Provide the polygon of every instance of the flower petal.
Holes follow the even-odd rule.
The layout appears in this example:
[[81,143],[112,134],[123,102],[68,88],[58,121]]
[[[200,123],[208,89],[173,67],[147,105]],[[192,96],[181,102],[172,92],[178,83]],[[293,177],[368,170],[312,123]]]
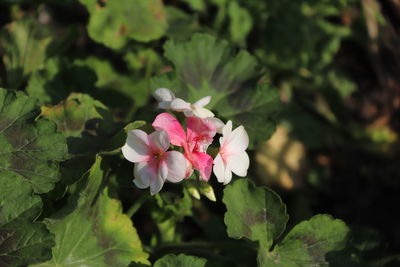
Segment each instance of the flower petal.
[[201,107],[195,107],[191,110],[193,110],[193,114],[197,117],[202,118],[214,117],[214,113],[213,113],[209,110],[205,108]]
[[170,141],[173,145],[182,146],[186,143],[186,135],[183,128],[182,127],[177,119],[170,114],[168,113],[160,113],[156,118],[152,124],[153,127],[157,130],[164,130],[168,134]]
[[168,168],[168,172],[167,179],[168,181],[176,183],[182,181],[180,180],[184,179],[187,172],[188,162],[186,158],[185,158],[183,154],[177,151],[170,151],[165,153],[165,157],[164,159]]
[[150,157],[151,156],[149,156],[151,152],[149,146],[149,141],[148,136],[145,132],[141,130],[135,129],[136,130],[129,131],[125,145],[122,148],[122,152],[124,156],[127,160],[135,163],[138,162],[148,161]]
[[176,98],[175,97],[173,93],[169,89],[165,88],[158,88],[153,94],[154,98],[159,102],[169,102]]
[[225,141],[229,136],[232,131],[232,122],[230,119],[225,125],[222,130],[222,137],[220,139],[220,143],[221,147],[224,145]]
[[134,177],[135,177],[133,181],[138,188],[143,189],[149,187],[150,183],[151,177],[155,175],[154,171],[152,170],[147,162],[140,162],[135,164],[134,169]]
[[200,175],[200,179],[204,181],[208,181],[211,175],[213,160],[211,156],[205,153],[195,151],[191,153],[191,158],[194,169],[198,170]]
[[215,158],[213,164],[214,162],[213,171],[214,173],[217,178],[218,182],[222,183],[224,182],[225,172],[225,165],[220,154],[216,154],[218,155]]
[[225,168],[224,180],[223,184],[226,185],[232,180],[232,173],[230,169],[229,168]]
[[245,177],[247,175],[247,171],[249,167],[249,157],[247,153],[245,152],[241,152],[241,153],[230,155],[227,158],[227,163],[228,167],[232,172],[241,177]]
[[163,130],[157,130],[149,135],[150,143],[150,145],[153,150],[153,152],[162,152],[167,151],[170,145],[170,140],[168,134]]
[[209,121],[195,117],[188,117],[186,121],[187,123],[187,141],[191,146],[191,143],[195,143],[199,146],[207,145],[211,144],[216,133],[216,129],[213,123]]
[[155,164],[159,164],[158,165],[156,168],[155,176],[150,180],[150,191],[152,195],[157,194],[162,188],[165,182],[166,178],[168,174],[168,168],[166,163],[164,162],[166,161],[159,161]]
[[236,154],[242,152],[246,150],[249,144],[249,139],[248,135],[243,126],[240,126],[231,132],[229,136],[227,136],[224,142],[224,147],[225,153],[230,154]]
[[179,98],[176,98],[171,102],[170,107],[172,110],[181,111],[189,109],[191,109],[191,104]]
[[211,122],[212,124],[213,122],[214,127],[216,128],[216,132],[220,134],[222,134],[222,130],[225,125],[224,124],[219,118],[213,117],[209,117],[204,120]]
[[211,100],[211,96],[207,96],[205,97],[204,97],[194,103],[193,105],[197,107],[203,107],[209,104]]

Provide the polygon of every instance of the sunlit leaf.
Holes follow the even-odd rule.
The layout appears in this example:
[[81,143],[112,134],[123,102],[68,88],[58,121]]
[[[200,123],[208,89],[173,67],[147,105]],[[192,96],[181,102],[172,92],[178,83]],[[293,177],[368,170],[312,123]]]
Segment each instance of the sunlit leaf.
[[65,159],[66,155],[66,147],[65,138],[60,134],[55,132],[56,128],[55,124],[46,120],[39,120],[33,123],[33,120],[37,114],[36,106],[36,100],[28,97],[22,93],[14,93],[0,88],[0,142],[2,149],[0,156],[0,174],[5,176],[10,175],[17,175],[30,184],[36,193],[44,193],[50,191],[59,178],[58,167],[55,161]]
[[259,252],[258,259],[260,266],[280,266],[284,267],[307,266],[327,266],[330,264],[325,260],[329,252],[337,251],[343,249],[348,241],[349,229],[344,222],[338,219],[334,219],[330,216],[326,215],[316,215],[310,219],[302,222],[295,226],[279,244],[271,251],[266,247],[260,247]]
[[54,106],[43,106],[41,115],[57,123],[58,131],[62,132],[67,137],[69,154],[95,153],[104,149],[108,146],[108,141],[112,136],[118,132],[121,126],[114,121],[112,115],[102,103],[94,99],[88,95],[75,93],[70,95],[67,99]]
[[52,237],[43,224],[34,222],[42,211],[42,200],[33,193],[45,193],[51,190],[59,178],[59,170],[56,161],[66,158],[66,144],[65,139],[61,134],[57,133],[55,124],[46,120],[34,121],[39,111],[36,107],[36,100],[20,93],[0,89],[0,142],[2,149],[0,155],[0,266],[24,266],[28,264],[48,260],[51,256],[50,249],[54,244]]
[[102,190],[101,186],[103,181],[103,171],[101,168],[101,161],[98,157],[87,177],[83,178],[86,184],[81,192],[77,192],[69,199],[69,205],[59,214],[52,218],[47,220],[47,225],[49,229],[55,236],[55,246],[52,251],[54,257],[50,261],[36,266],[72,266],[76,267],[81,266],[105,267],[112,266],[126,266],[131,262],[148,263],[147,259],[148,255],[143,251],[141,242],[134,227],[129,217],[123,214],[120,202],[109,197],[107,190]]
[[105,1],[100,5],[93,1],[82,0],[81,3],[85,4],[90,14],[90,19],[87,27],[90,37],[96,41],[102,43],[107,46],[114,49],[120,49],[131,39],[139,41],[146,42],[158,39],[163,36],[167,28],[167,23],[166,16],[163,4],[161,0],[111,0]]
[[244,43],[247,36],[250,32],[252,28],[253,22],[251,15],[248,10],[242,7],[235,1],[229,1],[228,11],[229,17],[231,21],[229,29],[230,29],[230,33],[232,40],[240,44]]
[[245,237],[251,240],[260,242],[261,246],[269,248],[276,239],[278,238],[285,228],[288,217],[286,211],[286,207],[278,195],[272,191],[266,188],[255,187],[254,184],[247,179],[239,179],[232,184],[227,186],[224,191],[223,201],[227,207],[227,211],[225,214],[225,223],[227,226],[227,232],[230,237],[237,238],[241,238]]

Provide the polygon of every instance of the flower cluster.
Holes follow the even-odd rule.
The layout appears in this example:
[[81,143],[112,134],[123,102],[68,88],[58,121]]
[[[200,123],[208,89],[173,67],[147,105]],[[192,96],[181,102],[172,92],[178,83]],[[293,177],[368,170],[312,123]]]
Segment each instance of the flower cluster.
[[[197,171],[202,181],[209,181],[212,171],[219,182],[227,184],[232,180],[232,173],[242,177],[246,176],[249,165],[249,158],[246,152],[249,143],[249,139],[244,127],[240,126],[233,130],[231,120],[224,124],[220,119],[216,118],[212,112],[204,107],[212,100],[210,96],[205,97],[192,104],[176,97],[169,89],[160,88],[155,91],[154,95],[158,102],[158,107],[176,112],[181,112],[185,115],[184,128],[178,119],[169,113],[160,113],[151,124],[155,130],[151,135],[137,129],[129,132],[126,143],[122,149],[124,157],[135,164],[134,171],[134,183],[139,188],[145,188],[150,187],[151,194],[158,193],[166,180],[175,183],[191,176],[193,172]],[[214,158],[206,152],[218,133],[219,137],[220,147],[218,153]]]

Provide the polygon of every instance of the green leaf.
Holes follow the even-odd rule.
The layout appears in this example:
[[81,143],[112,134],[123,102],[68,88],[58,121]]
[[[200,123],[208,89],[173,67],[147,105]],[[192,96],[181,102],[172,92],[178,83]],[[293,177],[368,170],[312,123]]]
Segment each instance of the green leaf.
[[86,5],[90,14],[90,20],[87,27],[90,37],[94,40],[114,49],[121,49],[131,39],[143,42],[147,42],[158,39],[163,36],[167,28],[167,24],[166,15],[163,4],[161,0],[112,0],[104,1],[102,5],[99,5],[94,1],[81,0],[82,3]]
[[141,242],[134,227],[129,217],[123,214],[121,205],[119,201],[108,197],[107,190],[101,190],[104,172],[101,168],[101,161],[99,156],[88,174],[82,181],[87,183],[83,190],[76,192],[70,199],[70,204],[59,215],[47,220],[47,224],[49,229],[55,236],[56,245],[53,249],[53,257],[51,261],[36,266],[72,266],[76,267],[81,266],[94,266],[98,267],[113,266],[126,266],[133,261],[148,264],[147,258],[148,256],[142,249]]
[[50,191],[59,178],[59,171],[58,166],[55,161],[65,159],[67,149],[64,137],[60,134],[55,132],[56,127],[54,123],[44,120],[33,121],[37,112],[35,108],[36,100],[29,97],[19,92],[15,93],[0,88],[0,142],[2,149],[0,156],[0,175],[21,177],[24,181],[30,184],[36,193],[45,193]]
[[271,253],[268,247],[261,247],[259,250],[258,260],[260,266],[281,266],[285,267],[306,266],[328,266],[329,264],[326,260],[326,256],[331,252],[340,250],[344,248],[347,242],[349,230],[345,223],[338,219],[334,219],[328,215],[316,215],[310,219],[302,222],[295,226],[287,235],[280,244],[278,244]]
[[[93,57],[89,57],[82,60],[77,60],[72,64],[83,69],[83,67],[90,68],[97,76],[96,86],[99,90],[93,94],[96,98],[100,100],[106,105],[115,109],[132,108],[133,104],[134,104],[135,109],[144,105],[148,102],[149,93],[147,80],[143,79],[143,77],[132,78],[133,74],[125,75],[118,73],[113,67],[109,61],[108,61]],[[153,68],[158,61],[157,58],[152,58],[146,67]],[[141,57],[146,53],[142,53]]]
[[247,90],[239,91],[225,99],[222,100],[219,104],[219,116],[231,119],[236,124],[243,124],[250,136],[250,146],[255,147],[258,141],[269,139],[275,131],[279,112],[281,108],[280,97],[279,92],[267,84],[258,84],[254,91],[250,94]]
[[224,221],[227,226],[227,232],[229,237],[236,238],[240,238],[245,237],[253,241],[259,241],[262,247],[270,248],[273,243],[281,234],[285,228],[288,218],[286,211],[286,207],[279,196],[271,190],[266,188],[255,187],[254,184],[247,179],[240,179],[229,185],[224,190],[223,201],[227,208]]
[[40,197],[32,195],[32,186],[24,180],[20,175],[10,173],[0,175],[0,184],[1,182],[0,192],[0,266],[25,266],[31,263],[41,262],[51,258],[51,248],[54,244],[53,237],[46,228],[44,224],[34,222],[41,212],[42,204]]
[[193,256],[189,256],[184,254],[175,255],[171,254],[169,254],[159,259],[154,263],[154,267],[188,267],[186,266],[195,267],[205,267],[206,265],[206,259]]
[[191,15],[184,12],[180,9],[174,7],[168,6],[166,8],[169,26],[166,35],[171,38],[186,39],[192,34],[200,29],[198,21],[196,16]]
[[66,155],[66,147],[65,138],[56,131],[55,123],[45,120],[34,121],[38,111],[35,99],[31,98],[20,92],[8,91],[0,88],[0,142],[2,149],[0,157],[0,266],[25,266],[30,263],[34,263],[48,260],[51,256],[50,249],[54,244],[52,236],[43,224],[34,222],[40,214],[42,209],[42,200],[34,193],[45,193],[50,191],[59,178],[59,169],[55,161],[64,159]]
[[257,60],[244,50],[233,56],[233,51],[226,41],[220,41],[211,35],[203,34],[194,34],[189,41],[170,40],[164,45],[165,55],[175,65],[175,75],[168,75],[176,81],[167,82],[166,76],[152,80],[152,88],[172,86],[172,90],[176,91],[178,97],[184,98],[192,103],[205,96],[212,96],[211,102],[208,107],[216,112],[219,117],[230,119],[235,123],[242,124],[246,127],[250,136],[252,147],[259,141],[268,139],[275,129],[275,118],[280,105],[278,91],[259,81],[262,84],[257,86],[257,81],[262,75],[258,72]]
[[9,87],[16,89],[19,87],[26,77],[30,73],[43,63],[46,57],[46,50],[52,41],[52,37],[48,34],[47,29],[32,17],[26,16],[19,20],[14,21],[6,26],[0,33],[0,45],[5,49],[3,59],[5,65],[7,70],[7,82]]
[[71,92],[84,92],[90,94],[94,94],[97,77],[95,72],[90,67],[71,64],[68,60],[61,58],[52,58],[47,60],[44,66],[33,73],[28,83],[26,90],[29,95],[38,98],[40,104],[56,104],[68,97]]
[[253,24],[251,15],[247,9],[242,7],[235,1],[229,2],[228,11],[229,17],[231,21],[229,29],[232,40],[240,44],[244,44],[247,36],[250,32],[252,28]]
[[58,130],[64,134],[68,139],[68,145],[69,153],[75,155],[84,153],[87,154],[98,152],[108,147],[110,138],[120,130],[121,126],[114,122],[112,115],[102,103],[85,94],[73,93],[65,100],[54,106],[43,106],[41,115],[53,121],[57,124]]

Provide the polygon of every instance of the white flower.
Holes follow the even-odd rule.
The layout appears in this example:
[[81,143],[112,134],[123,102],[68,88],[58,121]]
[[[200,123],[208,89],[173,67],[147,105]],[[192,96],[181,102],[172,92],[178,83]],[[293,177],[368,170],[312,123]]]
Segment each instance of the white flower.
[[209,109],[203,108],[211,101],[211,96],[207,96],[197,101],[193,104],[187,102],[180,98],[176,98],[170,90],[166,88],[158,88],[153,94],[156,99],[159,103],[158,102],[158,107],[164,109],[170,109],[175,111],[182,112],[188,117],[191,116],[195,116],[201,118],[205,118],[214,117],[214,115]]
[[181,181],[185,176],[188,163],[183,154],[177,151],[167,151],[170,145],[170,140],[168,134],[164,131],[156,131],[148,135],[148,134],[141,130],[136,129],[128,132],[126,144],[122,147],[122,151],[125,158],[129,161],[135,163],[134,170],[135,179],[133,181],[138,188],[143,189],[149,187],[152,195],[153,195],[159,192],[163,186],[165,179],[175,183]]
[[223,134],[219,141],[221,146],[219,152],[215,158],[214,161],[213,171],[217,178],[220,183],[228,184],[232,178],[232,172],[239,176],[243,177],[247,175],[247,171],[249,167],[249,159],[248,155],[245,150],[247,149],[249,143],[249,139],[248,135],[243,126],[238,127],[232,131],[232,122],[229,120],[222,130]]

